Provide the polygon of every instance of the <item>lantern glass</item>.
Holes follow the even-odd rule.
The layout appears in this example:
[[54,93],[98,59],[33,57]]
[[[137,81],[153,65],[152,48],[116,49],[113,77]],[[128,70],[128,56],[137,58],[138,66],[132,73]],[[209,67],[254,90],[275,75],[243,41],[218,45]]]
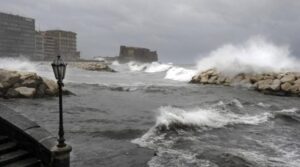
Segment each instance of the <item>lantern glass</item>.
[[68,64],[64,63],[64,62],[61,58],[60,56],[56,56],[58,57],[53,61],[52,66],[55,77],[57,80],[62,81],[65,77],[66,65]]

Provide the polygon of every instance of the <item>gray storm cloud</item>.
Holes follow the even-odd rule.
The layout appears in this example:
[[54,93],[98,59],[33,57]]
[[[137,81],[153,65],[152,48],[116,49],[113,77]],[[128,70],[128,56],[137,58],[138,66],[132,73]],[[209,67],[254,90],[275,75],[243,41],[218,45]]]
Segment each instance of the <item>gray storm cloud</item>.
[[161,61],[183,63],[192,63],[198,58],[226,43],[238,43],[246,40],[252,36],[261,35],[276,43],[280,44],[289,45],[293,55],[300,56],[300,50],[298,46],[300,42],[298,32],[300,28],[300,1],[296,0],[234,0],[217,0],[215,1],[207,0],[117,0],[38,0],[1,0],[0,11],[32,17],[36,19],[36,27],[41,30],[50,29],[64,29],[74,31],[78,33],[78,47],[81,52],[83,57],[106,56],[117,56],[120,44],[147,47],[158,51]]

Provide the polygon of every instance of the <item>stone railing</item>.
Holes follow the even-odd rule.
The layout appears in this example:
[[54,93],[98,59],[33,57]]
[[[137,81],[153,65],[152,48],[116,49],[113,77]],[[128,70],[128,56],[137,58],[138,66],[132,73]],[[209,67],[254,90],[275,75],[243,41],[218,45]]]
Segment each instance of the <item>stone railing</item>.
[[57,139],[49,132],[40,126],[36,123],[32,121],[20,114],[0,104],[0,128],[1,132],[7,135],[11,138],[15,140],[21,147],[31,152],[37,158],[42,161],[43,165],[47,167],[66,167],[70,166],[69,163],[69,154],[71,151],[71,147],[60,149],[56,147],[57,143]]

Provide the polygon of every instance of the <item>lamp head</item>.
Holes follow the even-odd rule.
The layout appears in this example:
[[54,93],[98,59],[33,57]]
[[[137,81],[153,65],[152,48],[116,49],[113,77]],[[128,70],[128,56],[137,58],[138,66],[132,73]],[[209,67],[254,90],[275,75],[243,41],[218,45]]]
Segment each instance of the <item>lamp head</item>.
[[52,65],[53,70],[55,77],[58,81],[62,81],[65,77],[66,68],[67,64],[65,63],[64,62],[59,54],[56,59],[55,59],[51,65]]

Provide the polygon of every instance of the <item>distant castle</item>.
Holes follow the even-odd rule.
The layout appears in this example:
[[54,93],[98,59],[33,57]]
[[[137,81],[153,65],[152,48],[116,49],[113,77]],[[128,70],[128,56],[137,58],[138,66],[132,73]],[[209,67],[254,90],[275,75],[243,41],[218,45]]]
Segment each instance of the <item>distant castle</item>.
[[150,50],[146,48],[130,47],[124,46],[120,46],[120,51],[118,59],[120,63],[126,63],[131,61],[146,62],[151,62],[158,61],[158,56],[156,51],[150,51]]
[[35,20],[31,18],[28,18],[16,15],[8,14],[0,12],[0,57],[15,57],[24,56],[29,58],[33,60],[52,60],[58,53],[66,60],[76,60],[80,59],[80,52],[77,51],[76,42],[76,33],[70,31],[56,30],[39,31],[35,31]]

